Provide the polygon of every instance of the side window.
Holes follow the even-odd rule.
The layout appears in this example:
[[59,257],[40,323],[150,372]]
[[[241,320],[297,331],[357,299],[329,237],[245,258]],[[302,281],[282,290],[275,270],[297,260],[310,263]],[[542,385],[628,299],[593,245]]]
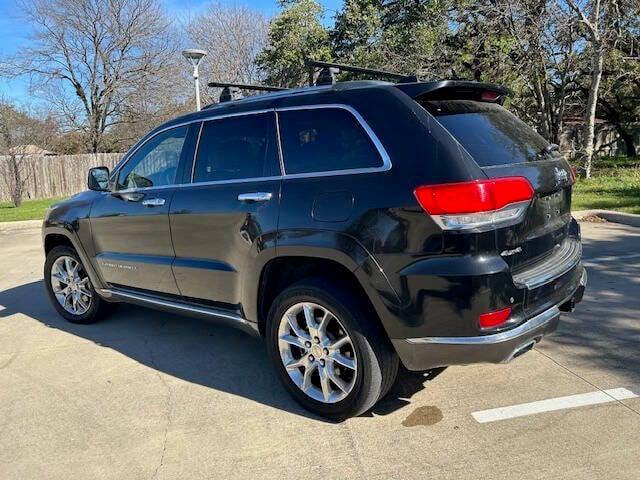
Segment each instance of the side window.
[[274,113],[261,113],[210,120],[203,124],[194,171],[194,182],[203,182],[266,177],[280,175],[280,170],[276,144]]
[[182,150],[188,130],[187,126],[172,129],[154,136],[139,148],[118,173],[117,189],[139,188],[170,185],[174,184]]
[[336,108],[311,109],[282,111],[278,113],[285,170],[287,174],[294,174],[378,167],[383,166],[383,160],[369,136],[354,116],[348,110]]

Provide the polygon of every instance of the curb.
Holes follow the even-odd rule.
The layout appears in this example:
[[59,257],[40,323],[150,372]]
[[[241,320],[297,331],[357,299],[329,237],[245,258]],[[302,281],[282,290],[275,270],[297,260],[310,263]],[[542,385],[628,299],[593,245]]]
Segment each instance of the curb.
[[17,231],[31,230],[36,229],[40,229],[42,225],[42,219],[38,220],[14,221],[4,222],[0,222],[0,233],[5,233]]
[[571,212],[574,218],[579,221],[587,217],[595,216],[603,219],[609,222],[622,224],[631,226],[640,227],[640,215],[607,210],[599,210],[584,210]]

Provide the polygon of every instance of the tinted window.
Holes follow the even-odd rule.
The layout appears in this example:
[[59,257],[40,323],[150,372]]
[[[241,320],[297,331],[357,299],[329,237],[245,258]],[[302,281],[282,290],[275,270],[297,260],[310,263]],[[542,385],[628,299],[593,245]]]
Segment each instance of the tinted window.
[[544,157],[540,153],[548,144],[540,135],[510,112],[497,104],[457,100],[459,101],[430,101],[423,104],[428,111],[460,142],[479,165],[484,166],[511,164],[538,160]]
[[159,134],[153,137],[140,147],[121,169],[118,174],[117,189],[139,188],[170,185],[174,183],[177,170],[183,146],[189,127],[179,127]]
[[382,158],[369,137],[355,117],[347,110],[335,108],[321,108],[319,109],[295,110],[279,112],[280,131],[286,174],[332,171],[383,166]]
[[204,123],[200,139],[194,174],[194,182],[202,182],[266,177],[280,174],[277,152],[273,112],[212,120]]

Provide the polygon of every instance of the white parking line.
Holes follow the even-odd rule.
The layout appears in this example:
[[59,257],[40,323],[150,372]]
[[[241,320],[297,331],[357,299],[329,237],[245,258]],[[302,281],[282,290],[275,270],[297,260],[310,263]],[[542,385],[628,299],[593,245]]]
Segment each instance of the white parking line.
[[591,405],[613,402],[626,399],[637,398],[637,394],[625,388],[616,388],[607,390],[554,398],[540,401],[515,405],[480,411],[471,413],[478,423],[485,423],[542,413]]

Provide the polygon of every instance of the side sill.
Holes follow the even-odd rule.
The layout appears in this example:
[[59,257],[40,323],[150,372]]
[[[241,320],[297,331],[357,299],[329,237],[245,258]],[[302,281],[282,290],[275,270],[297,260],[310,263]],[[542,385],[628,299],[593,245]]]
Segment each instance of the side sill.
[[139,305],[165,311],[172,313],[181,314],[213,321],[217,323],[241,330],[253,336],[260,336],[257,324],[248,320],[237,314],[218,309],[184,303],[133,292],[125,291],[118,289],[112,288],[110,289],[96,289],[97,293],[107,301],[120,301]]

